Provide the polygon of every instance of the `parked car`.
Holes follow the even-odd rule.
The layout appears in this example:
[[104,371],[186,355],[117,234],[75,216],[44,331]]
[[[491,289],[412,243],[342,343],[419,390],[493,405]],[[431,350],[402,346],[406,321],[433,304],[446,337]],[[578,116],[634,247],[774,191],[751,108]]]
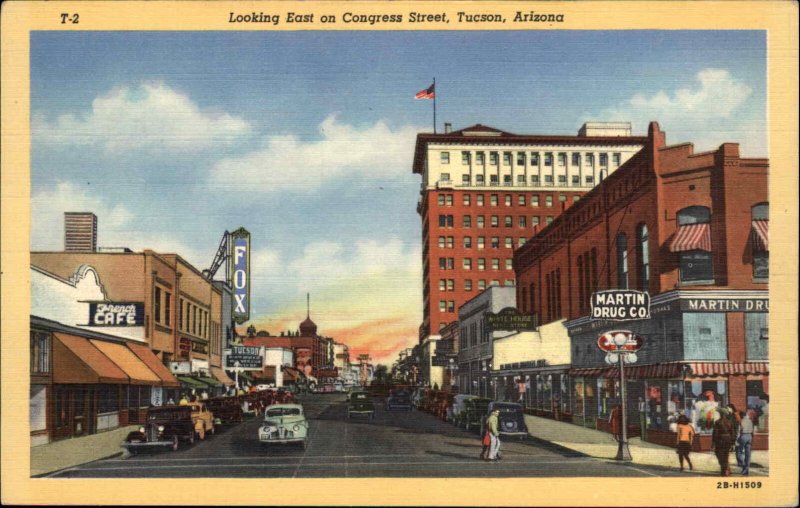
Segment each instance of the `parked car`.
[[307,445],[307,440],[309,425],[303,410],[303,406],[299,404],[274,404],[265,409],[263,422],[258,431],[259,440],[262,445],[298,443],[305,449]]
[[458,426],[462,426],[461,419],[466,405],[466,401],[472,399],[479,398],[475,395],[465,394],[458,394],[454,396],[452,408],[452,412],[451,421],[454,425]]
[[234,425],[242,422],[244,413],[240,403],[236,397],[221,397],[209,399],[206,402],[207,409],[211,411],[214,416],[214,421],[215,425]]
[[122,446],[133,454],[142,449],[159,448],[167,448],[173,451],[178,449],[180,441],[185,441],[191,444],[195,443],[195,426],[192,416],[192,408],[188,406],[168,405],[170,406],[155,407],[148,409],[145,425],[134,431],[129,433]]
[[[495,409],[499,409],[499,431],[501,436],[513,436],[523,439],[528,436],[528,430],[524,420],[524,414],[522,405],[517,403],[499,402],[492,401],[487,407],[485,414],[487,418]],[[484,421],[480,428],[480,434],[483,434],[485,427],[485,417]]]
[[426,411],[435,415],[438,415],[438,411],[443,399],[445,398],[446,394],[444,391],[438,390],[434,390],[425,408]]
[[375,409],[370,394],[367,392],[353,392],[350,397],[347,410],[347,419],[351,418],[353,415],[368,416],[370,420],[374,419]]
[[466,401],[464,409],[461,414],[460,422],[466,430],[475,429],[481,429],[486,413],[488,405],[493,401],[490,399],[477,397]]
[[451,392],[446,392],[442,391],[440,396],[437,400],[437,405],[434,411],[437,417],[445,421],[449,421],[449,419],[452,415],[452,406],[455,394]]
[[390,391],[389,396],[387,397],[385,406],[387,411],[390,411],[394,409],[402,409],[410,412],[412,408],[411,395],[406,389],[395,389]]
[[210,433],[213,435],[215,433],[214,416],[212,412],[208,410],[207,405],[203,402],[190,402],[187,406],[191,408],[191,414],[197,436],[200,440],[204,440],[206,433]]

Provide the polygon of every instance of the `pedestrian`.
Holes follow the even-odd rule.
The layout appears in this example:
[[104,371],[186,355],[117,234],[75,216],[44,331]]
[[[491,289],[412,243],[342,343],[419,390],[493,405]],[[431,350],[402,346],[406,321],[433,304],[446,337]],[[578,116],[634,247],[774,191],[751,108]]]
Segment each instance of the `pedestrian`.
[[489,433],[490,441],[488,457],[488,460],[495,461],[500,458],[500,445],[501,445],[499,437],[499,409],[494,409],[488,419],[487,418],[486,426]]
[[491,442],[490,433],[487,427],[481,438],[482,442],[482,450],[480,455],[480,459],[484,460],[488,460],[488,454],[490,447]]
[[736,438],[728,413],[727,408],[718,408],[718,412],[720,416],[713,425],[712,436],[712,446],[720,466],[721,476],[730,476],[729,455]]
[[741,474],[745,476],[749,476],[749,468],[750,464],[753,434],[755,427],[753,420],[749,414],[742,414],[740,426],[740,432],[737,441],[737,462],[741,468]]
[[622,410],[621,405],[617,404],[612,411],[609,418],[609,426],[612,434],[615,440],[619,442],[621,440],[622,432]]
[[169,397],[166,404],[169,405],[175,405],[175,402],[173,398],[171,397]]
[[179,402],[179,405],[184,406],[189,404],[189,401],[186,394],[184,393],[181,398]]
[[691,451],[692,444],[695,434],[694,429],[689,420],[685,415],[681,414],[678,418],[677,423],[677,449],[680,465],[680,471],[684,471],[684,458],[688,464],[689,470],[693,470],[693,466],[689,456]]

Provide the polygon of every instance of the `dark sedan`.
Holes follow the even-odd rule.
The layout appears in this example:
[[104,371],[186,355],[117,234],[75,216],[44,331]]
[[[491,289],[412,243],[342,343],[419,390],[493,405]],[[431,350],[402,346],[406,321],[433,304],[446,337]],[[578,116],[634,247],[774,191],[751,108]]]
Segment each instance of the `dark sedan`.
[[394,389],[396,390],[391,390],[387,398],[385,407],[388,412],[394,409],[400,409],[408,411],[412,410],[411,394],[407,391],[402,389]]
[[522,405],[514,403],[502,402],[493,402],[488,404],[484,420],[481,426],[481,436],[485,429],[485,422],[489,415],[496,409],[500,410],[499,417],[499,431],[501,436],[512,436],[524,438],[528,436],[528,429],[524,420],[524,414]]

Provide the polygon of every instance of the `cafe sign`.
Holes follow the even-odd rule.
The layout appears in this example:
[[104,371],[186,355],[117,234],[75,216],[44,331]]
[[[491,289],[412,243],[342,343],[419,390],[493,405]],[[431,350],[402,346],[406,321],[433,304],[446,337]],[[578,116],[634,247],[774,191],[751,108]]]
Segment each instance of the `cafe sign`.
[[516,308],[510,307],[506,307],[496,314],[491,312],[486,313],[487,323],[491,330],[496,331],[500,330],[507,331],[535,331],[537,326],[537,320],[535,315],[529,315],[521,314]]
[[144,304],[137,302],[89,302],[89,321],[88,326],[99,326],[132,327],[144,325]]

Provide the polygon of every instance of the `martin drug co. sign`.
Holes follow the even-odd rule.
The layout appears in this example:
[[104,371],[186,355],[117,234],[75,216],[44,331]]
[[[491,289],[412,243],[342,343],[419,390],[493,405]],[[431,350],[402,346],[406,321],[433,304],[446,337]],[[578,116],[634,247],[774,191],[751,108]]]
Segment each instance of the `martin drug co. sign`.
[[648,293],[634,290],[608,290],[593,293],[591,300],[591,318],[596,319],[618,321],[630,321],[635,320],[650,319],[650,297]]

